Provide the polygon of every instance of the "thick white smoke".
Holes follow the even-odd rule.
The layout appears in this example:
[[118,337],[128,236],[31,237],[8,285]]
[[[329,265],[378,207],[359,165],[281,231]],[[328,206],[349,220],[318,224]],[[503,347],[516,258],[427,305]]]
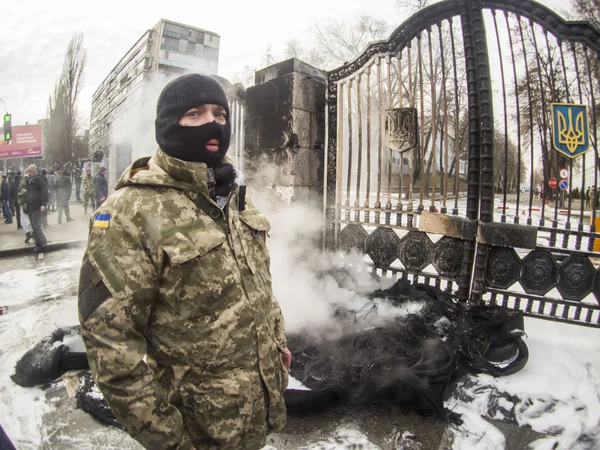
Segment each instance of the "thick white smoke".
[[274,187],[266,179],[275,172],[272,167],[262,165],[261,170],[261,183],[253,183],[251,195],[254,202],[271,223],[271,232],[268,242],[271,258],[271,269],[274,292],[283,310],[288,334],[300,332],[332,337],[349,330],[336,329],[338,321],[332,320],[335,310],[340,307],[357,313],[351,313],[357,318],[368,318],[367,323],[373,325],[390,317],[405,315],[408,311],[397,308],[380,299],[373,301],[365,296],[377,289],[385,289],[394,283],[392,279],[374,277],[359,254],[345,256],[343,267],[339,255],[323,251],[320,244],[323,222],[322,212],[301,203],[285,201],[281,194],[286,189]]

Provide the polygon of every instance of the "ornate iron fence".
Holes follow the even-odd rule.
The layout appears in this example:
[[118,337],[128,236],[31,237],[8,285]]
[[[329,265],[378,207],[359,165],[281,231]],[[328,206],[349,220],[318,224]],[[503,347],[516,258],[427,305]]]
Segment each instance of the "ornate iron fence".
[[[598,190],[586,200],[584,191],[597,185],[598,159],[596,134],[600,76],[600,32],[586,23],[567,23],[551,11],[533,1],[446,0],[424,9],[402,24],[386,41],[371,44],[360,57],[328,74],[326,217],[326,242],[330,249],[361,252],[374,268],[385,276],[402,277],[439,286],[464,301],[493,302],[537,316],[600,327],[600,261],[594,247]],[[590,152],[578,159],[567,158],[552,148],[552,104],[573,102],[589,106]],[[560,180],[567,170],[563,193],[549,187],[550,178]]]

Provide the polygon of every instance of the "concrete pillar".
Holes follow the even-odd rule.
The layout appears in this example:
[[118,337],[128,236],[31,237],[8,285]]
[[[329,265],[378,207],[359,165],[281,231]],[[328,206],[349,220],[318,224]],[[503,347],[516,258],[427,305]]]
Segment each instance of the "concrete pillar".
[[326,77],[322,71],[297,59],[293,58],[255,72],[255,86],[249,87],[246,92],[245,142],[247,174],[251,177],[253,172],[266,161],[273,163],[276,172],[271,176],[273,187],[281,192],[290,201],[301,201],[316,206],[322,205],[324,140],[325,129],[324,122]]

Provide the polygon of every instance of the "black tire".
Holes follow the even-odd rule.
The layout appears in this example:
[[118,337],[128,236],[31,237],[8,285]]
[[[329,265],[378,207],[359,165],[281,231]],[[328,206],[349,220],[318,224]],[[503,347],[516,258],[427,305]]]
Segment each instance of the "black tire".
[[492,345],[483,354],[474,349],[465,348],[465,344],[468,348],[468,343],[464,344],[459,354],[464,363],[477,372],[483,372],[495,376],[507,376],[518,372],[527,364],[529,355],[528,347],[521,337],[499,345]]

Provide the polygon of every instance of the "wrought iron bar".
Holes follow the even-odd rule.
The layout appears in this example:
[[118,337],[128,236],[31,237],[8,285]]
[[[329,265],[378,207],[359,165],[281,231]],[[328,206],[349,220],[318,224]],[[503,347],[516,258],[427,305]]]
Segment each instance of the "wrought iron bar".
[[[477,61],[475,32],[472,17],[471,0],[461,0],[461,20],[468,94],[469,134],[469,158],[468,177],[467,210],[466,214],[468,219],[479,220],[480,192],[480,118],[479,83]],[[478,302],[482,299],[480,286],[471,288],[476,282],[477,275],[473,276],[473,267],[475,247],[473,242],[466,241],[464,248],[459,281],[458,298],[464,300],[470,298]],[[473,290],[475,294],[473,299]]]
[[[362,164],[363,136],[362,101],[361,94],[362,74],[359,73],[357,77],[356,89],[357,99],[357,112],[358,144],[357,162],[356,183],[356,194],[354,206],[358,208],[360,205],[360,190],[361,186]],[[355,221],[360,223],[360,212],[357,208],[355,211]]]
[[427,29],[429,57],[431,93],[431,105],[430,136],[430,141],[432,145],[431,154],[432,166],[432,173],[428,174],[431,178],[432,189],[431,194],[431,201],[429,211],[431,212],[435,212],[436,187],[436,167],[437,163],[436,158],[437,144],[436,140],[437,130],[436,116],[437,112],[436,83],[434,74],[433,57],[431,34],[431,30]]
[[[592,72],[587,45],[584,44],[583,47],[586,60],[587,69],[590,88],[590,93],[592,108],[592,133],[594,138],[591,144],[593,148],[595,157],[594,160],[594,179],[596,187],[594,197],[594,205],[592,209],[592,213],[590,230],[593,234],[597,228],[595,226],[598,185],[597,186],[598,178],[598,164],[597,133],[597,129],[598,125],[597,120],[597,107],[594,92],[594,84],[592,78]],[[590,239],[588,245],[588,250],[592,252],[593,248],[594,240]],[[600,57],[600,52],[596,54]],[[585,171],[584,174],[583,179],[585,176]]]
[[422,51],[421,48],[421,35],[417,36],[418,50],[418,58],[419,80],[420,111],[420,139],[419,143],[420,159],[420,194],[418,211],[423,211],[424,207],[424,193],[425,189],[424,174],[424,162],[425,158],[424,139],[424,106],[423,83]]
[[348,94],[347,98],[348,108],[348,163],[347,182],[347,186],[346,199],[345,206],[347,207],[346,211],[346,215],[348,222],[350,219],[351,210],[350,207],[351,179],[352,175],[352,139],[353,135],[352,118],[352,85],[353,81],[351,78],[348,83]]
[[455,160],[454,177],[454,193],[455,197],[454,206],[452,213],[454,215],[458,215],[459,182],[459,178],[460,162],[459,158],[461,150],[459,146],[460,136],[459,138],[460,124],[459,126],[460,119],[459,102],[458,85],[457,64],[455,44],[453,28],[453,19],[449,21],[450,28],[450,32],[452,52],[454,83],[455,109],[454,126],[454,132],[455,136],[454,143]]
[[339,87],[337,82],[329,79],[327,86],[326,127],[325,131],[327,144],[325,179],[326,192],[325,193],[325,223],[323,235],[323,250],[327,249],[334,250],[337,246],[338,232],[340,228],[341,216],[341,189],[336,189],[336,186],[341,188],[339,172],[339,167],[337,160],[338,153],[342,152],[343,146],[342,141],[338,137],[338,125],[343,122],[343,116],[339,115],[338,110],[338,99],[343,96],[343,91],[338,92]]
[[[448,173],[449,169],[448,164],[449,141],[448,132],[448,116],[447,112],[448,108],[447,91],[446,82],[447,84],[447,78],[445,62],[445,55],[444,42],[442,34],[442,28],[443,22],[438,25],[438,37],[440,45],[441,62],[442,70],[442,90],[444,110],[443,112],[444,116],[444,128],[443,132],[444,138],[444,162],[442,166],[440,157],[440,167],[443,167],[443,205],[440,212],[444,214],[447,212],[447,199],[448,177]],[[457,138],[455,137],[455,143]],[[455,147],[455,153],[457,150]]]
[[[514,219],[514,223],[519,223],[520,190],[521,182],[521,131],[521,120],[520,122],[521,115],[518,88],[517,70],[515,60],[514,47],[508,17],[508,13],[504,10],[504,14],[507,32],[510,44],[510,51],[513,71],[514,91],[516,106],[517,134],[517,148],[518,154],[517,165],[518,187],[518,192],[516,202],[516,214]],[[531,180],[529,192],[530,200],[530,209],[533,201],[533,176]],[[534,174],[533,163],[533,159],[531,165],[531,173]],[[529,213],[531,215],[531,209]]]
[[[548,58],[548,63],[550,74],[550,87],[552,92],[551,101],[555,101],[556,91],[553,63],[553,57],[550,50],[550,45],[548,37],[548,33],[546,29],[544,29],[544,37],[546,41],[546,46]],[[554,229],[558,228],[558,222],[557,218],[558,216],[559,196],[563,196],[562,189],[555,194],[555,204],[553,224]],[[558,152],[553,152],[553,145],[550,143],[548,151],[555,154],[556,160],[556,178],[560,179],[559,175],[560,167],[560,160]],[[551,233],[550,246],[556,246],[556,233]],[[544,109],[544,117],[546,113]]]
[[[533,165],[534,157],[534,137],[533,114],[533,104],[531,88],[531,78],[529,68],[528,56],[526,50],[521,17],[517,15],[516,17],[518,21],[520,37],[521,41],[526,74],[527,84],[526,82],[528,96],[528,100],[530,140],[530,157]],[[532,225],[532,220],[533,196],[530,195],[528,215],[527,218],[527,225]],[[532,166],[530,174],[530,185],[533,186],[534,171]],[[546,196],[548,191],[544,180],[543,191],[543,195]],[[542,208],[545,201],[545,199],[542,199]]]
[[[398,94],[399,108],[403,108],[403,91],[402,68],[402,54],[401,52],[396,56],[397,62],[397,76]],[[399,152],[400,171],[399,175],[398,196],[396,207],[397,211],[402,211],[403,209],[402,193],[403,189],[403,154]],[[397,224],[400,224],[402,219],[402,214],[398,212],[397,217]]]
[[[493,181],[493,139],[494,135],[493,118],[493,111],[489,65],[485,27],[482,13],[481,2],[477,0],[472,0],[469,5],[470,24],[473,38],[476,67],[475,71],[478,89],[477,95],[478,101],[480,152],[479,150],[480,166],[480,202],[479,219],[483,222],[493,221],[493,206],[494,202]],[[481,302],[484,286],[488,254],[490,245],[478,244],[476,248],[476,258],[472,281],[471,301]]]
[[[508,185],[508,137],[507,104],[503,57],[499,34],[495,8],[492,11],[493,20],[500,63],[501,81],[503,102],[504,124],[504,168],[503,191],[503,205],[501,218],[501,222],[506,222],[506,209]],[[520,194],[519,186],[517,189],[517,199]],[[516,211],[518,218],[518,207]]]
[[[381,208],[382,167],[382,138],[383,134],[382,113],[381,81],[381,57],[378,57],[375,61],[377,68],[377,94],[378,116],[378,161],[377,184],[377,195],[375,208]],[[378,211],[376,214],[375,222],[379,224],[381,223],[380,218],[380,214]]]
[[[530,18],[529,20],[529,24],[532,35],[536,59],[539,82],[541,104],[542,106],[542,120],[541,129],[537,126],[540,133],[543,154],[546,156],[549,155],[550,150],[547,145],[547,141],[546,130],[547,130],[546,113],[547,109],[545,96],[543,92],[543,87],[544,85],[542,77],[542,71],[540,61],[540,53],[538,48],[536,35],[533,22]],[[545,177],[550,176],[550,168],[546,168],[546,157],[542,157],[542,161],[544,168]],[[545,211],[545,200],[542,204],[542,216],[539,222],[540,227],[544,225]],[[550,241],[552,246],[552,239],[555,243],[555,234],[551,233],[551,237]],[[547,192],[546,194],[546,201],[547,199]]]
[[[562,41],[559,40],[558,43],[560,54],[563,73],[563,77],[566,91],[566,97],[567,103],[571,103],[571,99],[569,85],[566,68],[563,48]],[[565,225],[566,230],[571,230],[571,218],[572,198],[571,183],[569,183],[569,195],[568,204],[567,219]],[[567,248],[569,239],[570,233],[565,233],[563,236],[563,248]],[[569,174],[571,178],[573,175],[573,161],[574,160],[570,159],[569,170]],[[582,204],[584,200],[584,191],[582,190],[580,197]]]
[[[388,199],[386,203],[386,209],[391,209],[392,207],[391,199],[392,195],[391,186],[392,188],[392,150],[388,145],[388,187],[387,191]],[[390,55],[386,56],[387,80],[388,106],[388,110],[392,108],[391,75],[391,60]],[[391,214],[386,212],[385,219],[385,223],[390,224],[391,218]]]
[[[579,103],[582,104],[583,102],[582,88],[580,79],[580,75],[578,57],[575,42],[571,41],[571,50],[573,55],[575,68]],[[578,232],[576,239],[576,249],[580,251],[582,244],[582,238],[581,231],[583,231],[584,211],[584,205],[581,201],[580,210],[580,219],[578,225]],[[586,167],[586,160],[583,156],[582,165],[582,174],[585,174]],[[586,177],[582,176],[582,189],[584,189],[585,183],[585,178]],[[594,211],[596,203],[591,206]]]
[[[414,174],[414,153],[417,149],[411,149],[409,152],[409,170],[408,193],[408,201],[407,210],[412,212],[413,208],[413,196]],[[414,100],[412,67],[411,48],[410,43],[407,49],[408,62],[409,92],[409,106],[414,108]]]
[[337,133],[337,163],[336,180],[337,184],[336,193],[336,205],[341,205],[342,200],[343,182],[343,167],[344,141],[343,134],[344,112],[344,83],[339,81],[338,88],[341,93],[338,97],[338,105],[337,118],[336,118],[338,126]]
[[[367,109],[366,132],[367,136],[366,141],[366,150],[367,154],[366,158],[367,168],[366,197],[364,206],[368,207],[370,203],[371,185],[371,77],[370,79],[371,73],[372,62],[366,69],[366,77]],[[368,219],[371,215],[367,215]]]

